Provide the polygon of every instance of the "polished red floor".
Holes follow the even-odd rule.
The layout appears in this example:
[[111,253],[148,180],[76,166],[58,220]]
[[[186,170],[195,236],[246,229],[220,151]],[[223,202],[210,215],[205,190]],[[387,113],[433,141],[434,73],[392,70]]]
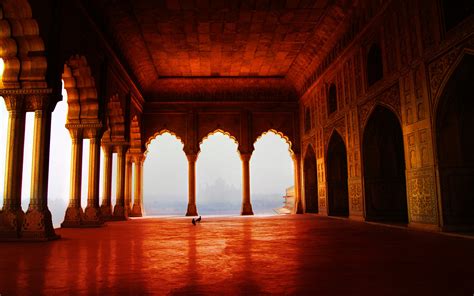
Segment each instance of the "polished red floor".
[[358,222],[307,215],[270,217],[205,218],[199,225],[193,226],[188,218],[151,218],[109,223],[104,227],[97,229],[62,229],[57,232],[63,236],[61,240],[45,243],[0,243],[0,295],[144,295],[240,295],[284,294],[310,295],[474,295],[474,240],[431,233],[386,227]]

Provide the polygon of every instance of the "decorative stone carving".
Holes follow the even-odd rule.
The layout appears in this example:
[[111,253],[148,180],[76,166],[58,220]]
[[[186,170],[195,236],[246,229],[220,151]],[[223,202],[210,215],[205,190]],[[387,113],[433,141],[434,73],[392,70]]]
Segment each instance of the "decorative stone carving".
[[429,65],[430,88],[431,90],[432,98],[436,97],[442,82],[448,70],[457,58],[459,56],[460,52],[459,48],[456,48],[439,58]]
[[366,122],[371,111],[376,103],[382,103],[389,106],[397,113],[400,118],[401,114],[401,110],[400,95],[399,84],[397,83],[391,86],[379,95],[372,99],[370,99],[362,104],[358,107],[360,126],[362,130],[365,126]]
[[407,170],[407,190],[410,213],[410,222],[427,223],[436,223],[438,220],[436,196],[434,168],[426,168],[411,170]]
[[351,213],[361,213],[362,211],[362,186],[361,181],[358,177],[357,179],[349,180],[348,189],[349,193],[350,205],[350,209]]

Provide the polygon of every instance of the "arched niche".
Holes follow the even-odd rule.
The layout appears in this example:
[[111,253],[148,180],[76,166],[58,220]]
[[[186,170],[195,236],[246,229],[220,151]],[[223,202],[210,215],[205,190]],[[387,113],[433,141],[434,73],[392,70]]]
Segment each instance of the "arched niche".
[[397,116],[390,110],[381,106],[376,106],[373,111],[368,120],[364,131],[362,147],[364,170],[365,204],[366,220],[401,222],[408,222],[405,168],[405,162],[402,130]]
[[315,153],[312,145],[308,145],[304,158],[304,165],[303,169],[304,179],[304,186],[305,208],[306,213],[318,213],[318,192],[317,165],[317,161]]
[[347,217],[349,214],[348,187],[347,153],[343,139],[337,131],[334,131],[329,141],[327,152],[327,163],[326,167],[327,173],[328,207],[328,214],[332,216],[340,216]]
[[444,229],[470,229],[474,228],[474,139],[473,135],[474,125],[474,102],[471,97],[474,92],[473,78],[474,74],[474,55],[465,55],[450,76],[439,99],[436,112],[435,129],[439,176],[443,222]]
[[367,53],[366,65],[367,77],[367,84],[369,87],[371,86],[383,78],[383,69],[382,52],[380,47],[377,43],[373,43],[370,47]]

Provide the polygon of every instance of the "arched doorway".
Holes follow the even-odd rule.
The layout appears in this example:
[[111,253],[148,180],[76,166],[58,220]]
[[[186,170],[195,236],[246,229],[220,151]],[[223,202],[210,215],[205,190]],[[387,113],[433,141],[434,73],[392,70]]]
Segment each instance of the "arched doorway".
[[306,152],[304,160],[304,191],[306,210],[307,213],[318,213],[318,191],[317,170],[317,165],[315,153],[311,145],[309,145]]
[[254,143],[254,149],[250,162],[250,176],[251,198],[252,207],[254,214],[276,214],[291,213],[294,205],[294,199],[290,196],[286,194],[288,188],[294,185],[294,167],[291,155],[291,142],[281,133],[274,130],[269,130],[261,135]]
[[472,98],[474,91],[473,81],[474,73],[474,56],[466,55],[451,76],[445,87],[437,108],[436,120],[437,150],[439,175],[442,205],[443,223],[446,228],[450,229],[474,228],[474,139],[473,135],[474,125],[474,102]]
[[221,130],[216,130],[204,138],[200,145],[200,150],[196,164],[196,203],[199,210],[199,214],[206,215],[239,215],[242,207],[242,163],[239,152],[237,140],[230,134]]
[[336,132],[334,132],[329,142],[327,156],[327,178],[329,215],[334,216],[342,216],[347,217],[349,214],[348,189],[347,157],[346,149],[342,137]]
[[394,113],[386,108],[377,105],[367,122],[363,138],[363,156],[364,170],[365,202],[366,218],[370,220],[400,222],[408,222],[406,190],[404,149],[403,142],[403,134],[398,119]]
[[162,131],[149,140],[147,144],[147,155],[143,167],[143,200],[145,212],[149,215],[183,215],[186,213],[188,198],[188,164],[181,139],[172,133],[167,131]]

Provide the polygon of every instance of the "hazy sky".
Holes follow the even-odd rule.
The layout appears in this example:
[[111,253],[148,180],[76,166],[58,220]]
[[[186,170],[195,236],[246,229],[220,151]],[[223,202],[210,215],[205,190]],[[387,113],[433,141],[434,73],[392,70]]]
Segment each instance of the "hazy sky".
[[[168,196],[176,196],[186,202],[188,186],[187,180],[188,176],[187,159],[182,149],[184,145],[173,135],[166,133],[154,139],[148,147],[148,151],[144,167],[144,197],[159,200]],[[255,150],[251,159],[251,193],[256,194],[284,194],[286,188],[293,185],[293,165],[288,148],[288,144],[279,136],[273,133],[266,133],[255,143]],[[205,202],[204,197],[200,200],[199,191],[207,186],[215,183],[219,177],[229,185],[241,190],[242,183],[241,168],[241,162],[237,149],[237,144],[229,137],[219,132],[208,137],[201,145],[201,150],[196,164],[197,192],[197,202]],[[58,103],[53,113],[52,122],[49,191],[50,209],[51,202],[58,199],[63,201],[65,207],[69,199],[69,189],[71,142],[69,134],[65,126],[67,112],[66,95],[63,90],[64,101]],[[22,198],[22,207],[26,211],[29,202],[33,128],[34,113],[27,113],[26,124]],[[3,205],[6,137],[8,122],[8,114],[3,98],[0,101],[0,201]],[[83,160],[82,195],[82,206],[86,206],[89,148],[89,141],[84,139]],[[115,204],[115,193],[116,157],[114,153],[113,162],[112,203]],[[101,156],[101,169],[100,196],[102,199],[103,156]]]

